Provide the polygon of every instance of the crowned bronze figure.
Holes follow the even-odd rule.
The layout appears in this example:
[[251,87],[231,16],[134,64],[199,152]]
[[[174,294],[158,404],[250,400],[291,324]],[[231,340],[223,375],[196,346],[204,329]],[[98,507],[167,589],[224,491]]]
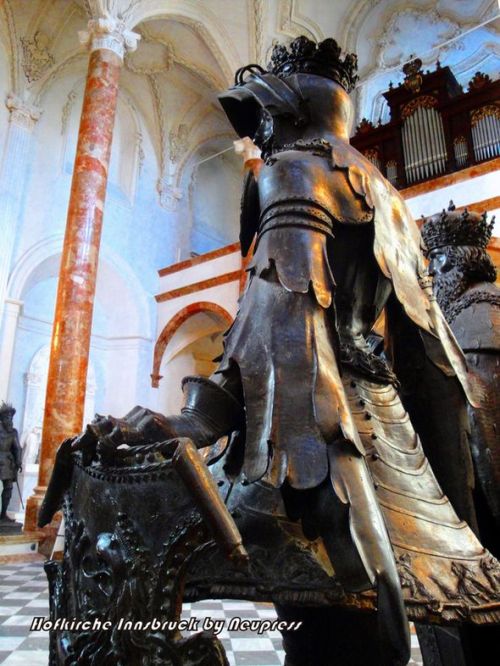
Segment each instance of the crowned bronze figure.
[[[500,554],[500,435],[497,428],[500,418],[500,291],[495,284],[496,270],[486,250],[492,234],[494,219],[468,210],[457,211],[452,201],[448,210],[423,220],[422,237],[437,300],[461,348],[472,371],[481,379],[484,393],[481,407],[467,406],[469,420],[459,419],[448,423],[445,437],[442,428],[421,426],[423,446],[431,462],[439,482],[456,508],[459,515],[474,528],[481,541],[497,558]],[[500,627],[463,627],[455,631],[419,626],[417,631],[425,664],[436,662],[436,654],[440,654],[439,666],[453,666],[458,663],[474,666],[481,664],[482,654],[496,650],[500,636]],[[446,442],[454,439],[468,443],[471,456],[471,464],[450,460]],[[434,383],[435,389],[439,390],[439,381]]]
[[[356,56],[344,56],[333,38],[317,44],[300,36],[288,48],[276,45],[268,69],[252,64],[237,71],[235,85],[219,98],[239,137],[249,136],[261,148],[264,162],[257,178],[249,172],[244,185],[241,214],[241,249],[245,256],[255,238],[247,285],[235,321],[226,334],[220,365],[210,379],[187,377],[183,383],[186,404],[178,416],[165,416],[137,407],[122,420],[100,418],[64,450],[85,456],[79,466],[140,454],[140,448],[167,456],[167,443],[155,448],[155,444],[188,437],[198,448],[213,446],[223,435],[230,438],[225,452],[214,455],[214,474],[221,488],[231,487],[226,499],[248,550],[250,569],[264,549],[269,564],[277,551],[316,565],[327,588],[334,579],[338,587],[327,594],[305,586],[285,556],[274,559],[273,580],[267,580],[265,565],[251,569],[252,585],[243,577],[222,576],[223,565],[204,574],[209,558],[198,558],[193,586],[209,595],[241,595],[274,600],[280,617],[302,619],[301,630],[284,634],[288,666],[364,664],[369,650],[372,664],[401,665],[409,662],[408,618],[442,622],[463,620],[489,622],[499,619],[498,562],[483,548],[465,522],[461,521],[438,485],[399,394],[399,379],[384,361],[371,352],[366,338],[385,307],[395,368],[412,361],[405,354],[407,329],[417,340],[429,363],[451,382],[450,394],[464,392],[472,404],[479,405],[482,396],[434,298],[420,249],[420,234],[401,196],[370,162],[348,144],[353,112],[349,94],[356,82]],[[45,523],[60,504],[61,490],[69,486],[68,458],[61,456],[61,474],[56,467],[39,520]],[[441,415],[450,399],[446,392],[432,408]],[[284,550],[279,536],[290,535]]]
[[9,517],[7,511],[12,495],[14,485],[17,480],[17,474],[22,469],[21,456],[21,449],[17,431],[13,425],[13,417],[16,411],[14,407],[7,403],[3,402],[0,406],[0,479],[3,485],[1,499],[0,530],[16,525],[15,521]]
[[500,433],[497,426],[500,421],[500,289],[495,285],[496,270],[486,248],[491,238],[495,217],[488,221],[486,213],[482,215],[466,210],[458,212],[451,201],[448,210],[425,220],[421,231],[427,256],[430,261],[429,272],[433,279],[433,288],[438,302],[465,356],[470,368],[481,377],[486,395],[481,408],[475,408],[469,405],[470,427],[469,441],[474,465],[475,482],[472,491],[481,540],[496,556],[500,556]]

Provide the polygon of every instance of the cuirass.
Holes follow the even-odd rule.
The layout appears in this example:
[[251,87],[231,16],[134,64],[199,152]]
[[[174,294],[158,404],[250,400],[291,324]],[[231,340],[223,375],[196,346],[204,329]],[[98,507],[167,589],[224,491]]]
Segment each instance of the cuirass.
[[0,433],[0,456],[3,456],[11,452],[12,447],[15,442],[15,432],[7,433]]
[[366,204],[364,198],[355,193],[348,179],[347,170],[333,166],[330,152],[325,150],[323,154],[299,150],[287,150],[274,154],[266,160],[259,175],[259,193],[261,220],[268,220],[270,212],[276,207],[288,215],[295,212],[304,217],[308,217],[308,206],[315,211],[315,215],[320,217],[323,212],[325,224],[330,219],[341,223],[354,224],[363,224],[373,221],[373,211]]

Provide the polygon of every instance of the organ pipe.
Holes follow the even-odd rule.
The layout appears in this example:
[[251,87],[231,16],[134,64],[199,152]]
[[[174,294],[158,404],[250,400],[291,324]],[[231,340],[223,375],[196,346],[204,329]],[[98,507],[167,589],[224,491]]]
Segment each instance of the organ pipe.
[[440,115],[435,108],[427,108],[422,105],[416,108],[405,120],[402,128],[403,142],[403,148],[406,176],[409,183],[428,178],[441,173],[445,170],[446,160],[446,150],[443,123]]

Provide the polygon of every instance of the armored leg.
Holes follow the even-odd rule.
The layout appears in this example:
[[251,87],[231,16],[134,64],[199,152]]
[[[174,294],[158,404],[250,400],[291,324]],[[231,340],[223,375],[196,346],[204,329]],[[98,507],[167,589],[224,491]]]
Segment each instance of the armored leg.
[[303,608],[285,605],[276,605],[278,619],[290,622],[302,621],[302,625],[296,630],[282,631],[283,645],[286,655],[285,666],[366,666],[390,666],[387,660],[383,659],[377,627],[377,619],[375,614],[358,613],[335,608]]
[[3,489],[1,499],[1,507],[0,520],[14,522],[14,521],[7,516],[7,509],[11,499],[13,488],[13,480],[3,480]]

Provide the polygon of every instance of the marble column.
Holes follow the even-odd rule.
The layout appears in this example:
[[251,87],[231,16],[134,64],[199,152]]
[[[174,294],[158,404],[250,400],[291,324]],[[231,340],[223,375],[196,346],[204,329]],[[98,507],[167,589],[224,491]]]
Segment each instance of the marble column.
[[28,104],[11,92],[6,98],[6,105],[10,113],[7,133],[0,171],[0,199],[2,210],[0,217],[0,329],[2,324],[8,277],[10,272],[16,232],[18,228],[22,211],[27,176],[32,144],[33,130],[41,114],[40,109]]
[[58,285],[55,316],[52,336],[42,438],[38,484],[27,504],[25,530],[35,528],[37,511],[50,477],[57,448],[64,439],[75,435],[82,430],[93,308],[105,196],[117,100],[119,76],[125,50],[135,48],[139,36],[125,29],[121,21],[110,17],[90,21],[88,32],[80,33],[80,40],[89,47],[90,54],[71,189]]
[[0,339],[0,401],[7,401],[10,378],[17,326],[22,306],[22,302],[14,299],[5,299],[4,306],[4,319]]

